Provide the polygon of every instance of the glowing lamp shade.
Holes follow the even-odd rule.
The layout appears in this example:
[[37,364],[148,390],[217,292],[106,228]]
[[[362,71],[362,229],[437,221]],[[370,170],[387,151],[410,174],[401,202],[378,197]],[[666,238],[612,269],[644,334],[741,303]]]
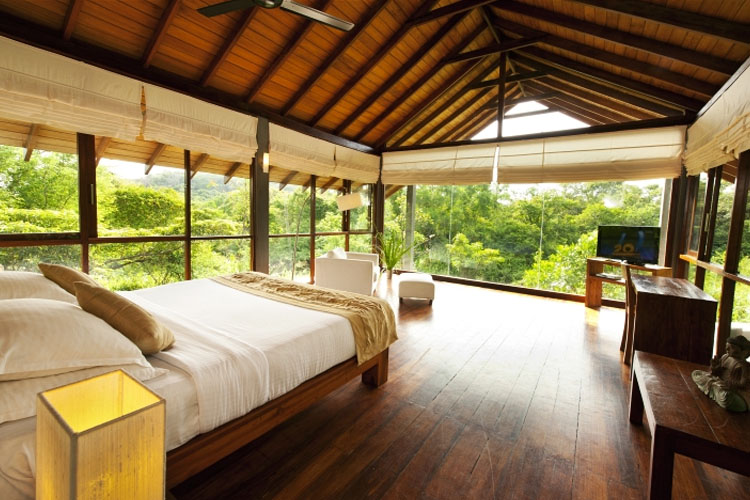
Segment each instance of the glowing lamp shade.
[[339,211],[344,211],[353,209],[358,208],[363,206],[363,201],[362,197],[360,193],[353,193],[351,194],[343,195],[336,198],[337,203]]
[[262,171],[265,173],[269,173],[270,167],[270,159],[269,154],[268,152],[264,152],[262,156]]
[[119,370],[41,393],[37,397],[36,463],[36,499],[163,499],[165,494],[165,401],[122,371]]

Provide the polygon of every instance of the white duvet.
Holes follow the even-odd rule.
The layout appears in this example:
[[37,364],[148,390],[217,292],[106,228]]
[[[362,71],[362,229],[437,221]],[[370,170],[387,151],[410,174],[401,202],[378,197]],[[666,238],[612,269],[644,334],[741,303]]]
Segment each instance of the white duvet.
[[[337,315],[310,310],[259,297],[207,280],[192,280],[122,294],[150,312],[174,332],[176,339],[174,347],[149,358],[153,365],[169,369],[170,373],[145,383],[167,400],[167,447],[172,450],[200,433],[206,432],[246,413],[333,366],[354,356],[356,347],[349,321]],[[5,500],[34,497],[34,417],[0,425],[0,498]]]

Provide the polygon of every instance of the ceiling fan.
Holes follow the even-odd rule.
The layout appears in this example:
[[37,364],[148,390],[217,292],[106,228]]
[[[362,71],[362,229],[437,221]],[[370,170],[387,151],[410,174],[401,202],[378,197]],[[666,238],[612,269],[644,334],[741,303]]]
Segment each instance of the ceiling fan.
[[312,20],[344,31],[348,31],[355,27],[353,23],[340,19],[308,6],[296,2],[292,0],[231,0],[207,6],[197,10],[206,17],[211,17],[223,14],[237,10],[241,10],[256,6],[264,8],[271,9],[279,7],[285,10],[308,18]]

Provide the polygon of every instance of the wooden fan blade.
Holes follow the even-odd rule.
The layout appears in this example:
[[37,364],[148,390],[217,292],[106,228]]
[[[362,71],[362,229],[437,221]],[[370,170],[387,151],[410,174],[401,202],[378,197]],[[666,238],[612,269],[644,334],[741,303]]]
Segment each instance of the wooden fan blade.
[[246,9],[254,6],[256,4],[251,0],[231,0],[200,8],[197,11],[207,17],[212,17],[238,10]]
[[345,31],[349,31],[354,27],[353,23],[340,19],[308,6],[297,3],[292,0],[283,0],[280,6],[283,9],[308,18],[314,21]]

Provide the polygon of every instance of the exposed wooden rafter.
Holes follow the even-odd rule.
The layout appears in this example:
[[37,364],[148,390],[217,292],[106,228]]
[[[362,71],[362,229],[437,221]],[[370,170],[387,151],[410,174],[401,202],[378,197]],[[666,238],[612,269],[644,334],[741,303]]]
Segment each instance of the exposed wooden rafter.
[[206,86],[230,53],[244,34],[248,26],[254,18],[260,8],[252,7],[245,11],[242,17],[235,26],[231,34],[226,39],[224,44],[218,53],[214,57],[208,67],[204,72],[200,80],[200,86]]
[[422,144],[442,129],[445,129],[446,125],[450,123],[484,98],[490,93],[490,89],[483,89],[470,99],[469,99],[443,119],[438,123],[433,125],[428,131],[424,133],[420,130],[421,136],[414,144]]
[[[542,94],[534,95],[529,95],[512,99],[505,100],[504,107],[509,108],[517,105],[523,103],[535,101],[542,101],[553,98],[558,96],[560,94],[557,92],[551,92]],[[486,105],[485,109],[497,109],[498,99],[495,99]]]
[[[589,110],[603,116],[619,122],[633,120],[631,108],[627,108],[623,105],[616,107],[611,107],[611,101],[608,102],[603,99],[586,100],[577,96],[578,92],[571,92],[575,88],[571,86],[560,87],[556,81],[554,85],[550,85],[548,81],[534,82],[530,87],[534,89],[538,92],[549,92],[554,91],[561,92],[560,96],[554,101],[559,103],[562,100],[572,105]],[[645,114],[640,117],[646,119],[652,116]]]
[[157,53],[159,46],[163,40],[167,30],[179,9],[181,0],[170,0],[160,18],[159,22],[149,43],[142,57],[142,63],[145,68],[149,67],[155,54]]
[[[546,73],[541,71],[531,71],[531,72],[512,74],[514,75],[508,75],[506,79],[506,83],[520,82],[540,78],[546,76]],[[478,82],[470,86],[471,89],[475,89],[489,87],[495,87],[499,84],[499,79],[491,79],[480,82]]]
[[386,199],[395,194],[403,188],[405,186],[399,185],[390,185],[386,187],[385,197]]
[[40,126],[39,124],[33,123],[31,125],[25,141],[24,146],[26,150],[24,158],[24,161],[28,162],[31,158],[31,156],[35,148],[36,143],[38,139],[38,134]]
[[[242,166],[242,162],[236,162],[232,164],[232,165],[227,171],[224,175],[224,184],[225,184],[229,183],[234,176],[238,169]],[[249,170],[251,174],[252,169],[249,169]]]
[[101,160],[104,154],[111,143],[112,139],[111,137],[101,137],[96,147],[95,158],[95,166],[98,167]]
[[572,104],[567,96],[561,96],[547,101],[547,105],[555,106],[564,113],[590,125],[593,124],[599,125],[615,123],[620,123],[621,121],[606,117],[598,113],[593,111],[588,107],[583,107]]
[[339,180],[339,179],[335,177],[331,177],[328,181],[319,188],[319,193],[322,194],[324,193]]
[[416,26],[445,17],[455,14],[465,12],[484,5],[495,2],[497,0],[461,0],[446,6],[432,10],[425,14],[412,19],[407,23],[411,26]]
[[77,24],[82,5],[83,5],[83,0],[71,0],[68,6],[63,24],[62,33],[62,38],[69,41]]
[[295,171],[293,171],[288,174],[284,178],[279,184],[279,191],[283,190],[292,180],[299,172]]
[[539,36],[541,37],[526,38],[511,40],[480,49],[475,50],[465,53],[458,54],[446,60],[445,63],[450,64],[484,57],[488,55],[503,53],[534,45],[544,40],[545,36]]
[[158,143],[156,147],[149,157],[145,164],[145,168],[144,175],[148,175],[159,158],[162,153],[163,153],[167,146],[166,144]]
[[453,137],[460,136],[463,131],[467,129],[472,128],[475,124],[489,116],[489,112],[481,110],[477,112],[465,117],[458,121],[458,123],[450,127],[446,127],[447,129],[444,133],[436,138],[434,142],[440,143],[446,140],[449,140]]
[[205,153],[201,153],[198,159],[193,162],[191,166],[191,172],[190,179],[194,178],[195,176],[203,166],[208,159],[209,155]]

